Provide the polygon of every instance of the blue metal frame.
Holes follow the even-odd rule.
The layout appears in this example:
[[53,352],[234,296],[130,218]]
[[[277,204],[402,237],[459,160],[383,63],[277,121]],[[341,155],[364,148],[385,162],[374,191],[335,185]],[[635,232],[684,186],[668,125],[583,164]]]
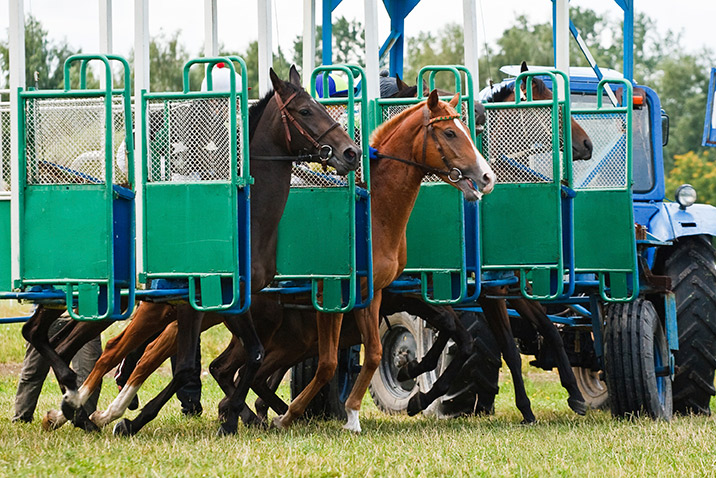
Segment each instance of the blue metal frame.
[[707,105],[704,124],[704,130],[702,144],[704,146],[716,147],[716,125],[712,120],[714,116],[714,95],[716,88],[716,68],[712,68],[710,76]]

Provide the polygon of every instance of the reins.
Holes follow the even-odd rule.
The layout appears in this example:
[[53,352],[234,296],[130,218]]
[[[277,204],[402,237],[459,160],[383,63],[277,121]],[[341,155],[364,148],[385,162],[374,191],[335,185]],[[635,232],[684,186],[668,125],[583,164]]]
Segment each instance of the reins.
[[317,152],[313,153],[304,150],[303,152],[293,156],[251,156],[251,160],[276,161],[295,161],[304,162],[319,158],[325,171],[327,165],[327,161],[333,156],[333,151],[331,146],[326,144],[320,144],[321,140],[336,127],[341,126],[336,121],[315,139],[300,125],[292,114],[287,110],[287,106],[297,95],[299,91],[295,91],[284,103],[277,92],[274,93],[274,98],[278,106],[281,113],[281,117],[285,132],[286,149],[290,151],[291,134],[289,124],[289,122],[315,147]]
[[[424,109],[425,121],[425,131],[423,145],[422,163],[417,162],[394,156],[384,154],[379,152],[374,148],[370,147],[370,159],[388,159],[417,167],[429,173],[446,176],[449,181],[455,183],[459,182],[461,179],[466,178],[473,179],[464,175],[460,169],[456,167],[451,167],[445,155],[443,148],[438,139],[433,127],[434,123],[456,119],[460,119],[460,114],[448,115],[429,118],[429,112],[427,108]],[[441,156],[441,158],[446,167],[451,169],[444,170],[432,167],[426,164],[428,133],[432,137]]]

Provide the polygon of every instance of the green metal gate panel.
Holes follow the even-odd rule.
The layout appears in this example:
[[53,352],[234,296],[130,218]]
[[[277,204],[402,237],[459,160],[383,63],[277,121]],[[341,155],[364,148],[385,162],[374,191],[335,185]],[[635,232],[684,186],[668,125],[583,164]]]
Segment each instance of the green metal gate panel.
[[[575,196],[574,203],[574,229],[575,269],[577,273],[596,273],[599,279],[600,294],[605,301],[632,301],[638,294],[637,255],[632,196],[632,88],[630,82],[619,80],[606,80],[599,83],[597,94],[597,108],[574,110],[574,118],[587,133],[594,144],[591,160],[575,162],[573,166]],[[603,90],[608,82],[624,87],[623,107],[602,106]]]
[[[249,175],[247,77],[246,67],[242,58],[232,57],[194,59],[186,63],[183,70],[183,91],[168,93],[142,93],[142,120],[145,137],[142,160],[143,220],[143,267],[140,277],[141,281],[156,279],[178,279],[187,281],[190,302],[197,310],[239,313],[248,308],[250,301],[250,269],[249,184],[253,181]],[[221,63],[232,72],[229,91],[212,91],[210,83],[207,92],[190,91],[189,72],[193,65],[201,65],[210,70]],[[235,65],[240,65],[242,82],[240,91],[235,83]]]
[[[280,244],[277,260],[281,264],[280,273],[285,276],[301,276],[309,270],[311,274],[325,277],[350,275],[353,271],[354,253],[351,247],[340,247],[334,242],[335,238],[341,238],[341,245],[353,240],[353,231],[350,225],[350,219],[354,212],[351,207],[352,198],[339,189],[322,189],[300,188],[291,191],[291,196],[284,213],[284,217],[302,217],[306,219],[303,224],[297,221],[282,221],[279,228]],[[316,204],[325,204],[331,206],[318,213],[310,207]],[[321,252],[314,254],[305,250],[306,244],[313,244],[312,248]]]
[[[349,96],[345,98],[326,98],[318,99],[363,150],[361,166],[346,177],[339,177],[331,167],[324,171],[320,165],[305,163],[295,163],[293,169],[292,186],[279,227],[277,253],[277,280],[311,280],[312,301],[315,308],[325,312],[346,312],[361,302],[364,306],[372,297],[372,274],[370,244],[370,215],[369,211],[370,189],[368,146],[370,127],[365,74],[361,68],[351,65],[331,65],[317,68],[311,77],[312,95],[316,98],[315,83],[319,75],[327,81],[328,72],[341,72],[347,79]],[[359,80],[363,93],[358,97],[352,95]],[[366,280],[368,292],[362,292],[359,276]],[[361,267],[357,262],[359,258],[363,258]],[[323,91],[329,90],[326,84]]]
[[[479,256],[474,254],[473,263],[468,263],[467,242],[477,251],[480,237],[466,226],[466,214],[477,213],[477,208],[467,210],[461,192],[434,175],[428,175],[423,180],[417,200],[411,213],[406,233],[407,239],[407,263],[404,273],[421,275],[421,292],[425,301],[434,304],[446,305],[459,303],[467,300],[469,275],[478,278],[472,295],[479,296]],[[474,139],[475,126],[472,77],[464,66],[427,66],[422,68],[418,76],[418,98],[387,99],[383,98],[376,100],[376,122],[380,124],[387,121],[406,109],[425,100],[422,95],[424,75],[428,75],[428,90],[435,89],[435,76],[441,72],[452,74],[455,82],[455,92],[462,94],[457,108]]]
[[[79,185],[71,189],[64,186],[47,185],[28,188],[25,193],[24,214],[27,219],[21,223],[23,277],[26,282],[42,282],[52,275],[57,278],[71,278],[78,281],[91,281],[104,277],[111,266],[111,255],[107,252],[112,246],[112,229],[107,219],[107,202],[105,186]],[[77,214],[78,205],[81,205],[81,214]]]
[[[497,176],[495,189],[481,201],[480,232],[482,236],[482,266],[484,270],[519,270],[522,294],[534,299],[553,299],[561,296],[564,290],[563,278],[568,272],[569,264],[565,262],[566,253],[563,236],[563,222],[561,187],[570,184],[571,152],[571,131],[568,102],[558,100],[556,75],[560,72],[526,72],[518,75],[515,84],[527,81],[527,98],[522,100],[518,94],[514,103],[492,103],[486,105],[487,122],[481,145],[484,154]],[[538,75],[549,75],[554,86],[552,100],[532,100],[530,81]],[[569,80],[562,74],[567,89]]]
[[[134,267],[134,215],[132,121],[131,115],[129,65],[125,59],[112,55],[76,55],[69,58],[64,65],[64,91],[25,91],[19,93],[20,136],[20,153],[17,166],[20,187],[19,195],[20,276],[13,287],[22,289],[37,285],[54,287],[65,290],[68,312],[77,319],[127,318],[133,307],[122,314],[119,301],[120,291],[127,291],[132,304],[135,286]],[[86,73],[90,60],[104,63],[106,89],[97,90],[86,89]],[[113,89],[110,60],[121,63],[124,70],[124,89]],[[79,88],[72,88],[70,82],[70,65],[80,62]],[[72,311],[76,300],[79,313]]]
[[11,277],[11,242],[10,219],[10,202],[9,198],[0,198],[0,292],[12,290]]
[[233,239],[237,233],[226,216],[226,212],[237,208],[237,204],[232,204],[232,186],[228,184],[209,184],[195,183],[179,188],[171,184],[159,184],[146,188],[146,218],[162,218],[147,225],[146,242],[146,271],[149,276],[164,275],[191,275],[199,272],[230,275],[236,266]]

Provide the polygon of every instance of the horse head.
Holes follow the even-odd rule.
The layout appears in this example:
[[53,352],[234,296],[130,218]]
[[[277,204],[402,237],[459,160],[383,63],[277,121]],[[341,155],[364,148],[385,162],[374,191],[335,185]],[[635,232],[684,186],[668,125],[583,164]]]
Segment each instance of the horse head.
[[[572,145],[572,160],[587,160],[591,159],[593,149],[593,145],[591,140],[583,128],[571,117]],[[550,100],[553,98],[552,91],[547,87],[543,81],[538,78],[532,78],[531,82],[532,96],[533,100]],[[492,101],[497,102],[515,101],[515,86],[495,94]],[[519,86],[522,98],[526,98],[526,82],[521,81]],[[521,72],[528,71],[527,63],[523,61],[521,65]]]
[[291,66],[288,82],[281,80],[271,68],[270,75],[274,90],[274,105],[280,111],[278,116],[283,125],[278,127],[284,131],[286,147],[290,153],[300,158],[310,158],[334,167],[339,174],[344,175],[357,169],[360,163],[361,150],[335,120],[331,117],[326,108],[309,95],[302,87],[300,77],[295,66]]
[[460,120],[460,116],[455,109],[460,99],[460,95],[456,93],[449,103],[439,100],[438,91],[434,89],[429,95],[425,105],[425,121],[426,131],[422,147],[424,164],[436,169],[447,169],[450,174],[441,174],[440,178],[462,191],[466,200],[473,201],[480,199],[482,195],[491,192],[495,183],[495,174],[485,159],[475,146],[467,129]]

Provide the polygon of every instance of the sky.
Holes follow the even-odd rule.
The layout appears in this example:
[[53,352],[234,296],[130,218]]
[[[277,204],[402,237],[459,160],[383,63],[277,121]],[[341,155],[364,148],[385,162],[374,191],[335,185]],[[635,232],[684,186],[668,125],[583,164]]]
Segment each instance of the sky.
[[[89,53],[99,49],[98,0],[25,0],[25,12],[38,18],[53,40],[66,39],[71,46]],[[656,20],[657,30],[663,32],[670,30],[681,33],[684,47],[690,52],[705,46],[716,51],[716,37],[707,33],[713,31],[716,18],[716,0],[634,0],[636,12],[644,11]],[[149,28],[152,36],[162,33],[169,35],[180,29],[180,39],[192,56],[196,55],[202,50],[203,34],[203,0],[149,0]],[[551,2],[547,0],[478,0],[478,34],[481,42],[493,43],[513,22],[517,15],[524,14],[535,23],[551,22]],[[218,0],[219,23],[218,28],[219,42],[229,51],[239,53],[245,51],[249,43],[257,38],[257,0]],[[443,25],[450,22],[462,23],[462,0],[423,0],[406,19],[406,35],[411,36],[421,31],[437,31]],[[301,34],[302,0],[272,0],[274,16],[274,50],[279,43],[285,51],[290,51],[295,37]],[[133,44],[133,0],[113,0],[113,35],[114,53],[128,56]],[[344,0],[334,12],[334,18],[342,16],[364,22],[363,0]],[[622,13],[612,0],[572,0],[571,5],[591,8],[600,13],[609,13],[615,18]],[[9,0],[0,0],[0,38],[7,39]],[[389,19],[379,0],[380,45],[389,32]],[[320,13],[321,0],[317,0],[317,23],[321,24]],[[436,10],[436,4],[444,7]]]

